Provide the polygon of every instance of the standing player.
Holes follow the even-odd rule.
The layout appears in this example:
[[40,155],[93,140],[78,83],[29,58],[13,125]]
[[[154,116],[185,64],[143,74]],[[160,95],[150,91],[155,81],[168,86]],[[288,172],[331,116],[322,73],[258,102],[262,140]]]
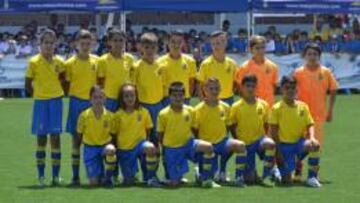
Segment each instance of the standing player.
[[239,69],[237,69],[236,75],[236,79],[238,90],[241,94],[241,87],[242,79],[245,75],[250,74],[254,74],[258,81],[256,91],[256,96],[264,100],[271,106],[273,105],[274,101],[274,95],[276,86],[278,82],[278,69],[277,65],[265,57],[266,41],[265,37],[260,36],[256,35],[251,37],[249,45],[249,49],[252,55],[252,59],[250,59],[243,63]]
[[155,34],[151,33],[146,33],[141,36],[140,41],[141,59],[135,64],[134,71],[134,81],[138,89],[138,94],[140,103],[148,110],[151,116],[154,126],[150,133],[149,140],[157,146],[158,140],[156,134],[156,122],[158,114],[163,107],[162,103],[163,95],[163,91],[162,70],[159,65],[159,63],[155,60],[156,58],[158,47],[158,39]]
[[80,153],[80,148],[81,142],[80,138],[77,134],[76,130],[76,126],[80,113],[91,106],[89,99],[89,92],[92,86],[96,85],[97,66],[97,62],[98,58],[94,55],[90,55],[92,43],[92,34],[87,30],[80,30],[76,38],[76,42],[78,51],[76,55],[73,56],[66,61],[66,77],[68,93],[70,97],[68,118],[66,128],[67,132],[72,135],[72,168],[73,172],[72,185],[79,185],[80,183],[79,175]]
[[[320,64],[321,49],[319,45],[314,43],[309,43],[305,48],[303,52],[303,56],[305,60],[305,64],[301,67],[295,70],[294,75],[297,81],[298,93],[298,99],[304,102],[308,105],[313,118],[315,122],[314,125],[316,139],[318,140],[320,145],[324,144],[323,143],[323,139],[324,133],[323,126],[325,122],[331,122],[333,117],[333,110],[335,102],[336,92],[338,85],[336,80],[330,70]],[[301,170],[302,166],[301,162],[298,162],[296,173],[296,180],[301,180]],[[330,97],[327,105],[327,95],[328,91],[330,93]]]
[[45,183],[45,161],[46,153],[47,135],[50,135],[52,166],[52,184],[57,186],[60,182],[59,174],[60,168],[61,153],[60,150],[60,135],[62,131],[62,111],[63,107],[62,98],[64,94],[63,91],[62,84],[65,78],[64,62],[59,56],[55,56],[54,52],[56,44],[56,34],[51,30],[45,30],[40,37],[40,53],[30,59],[25,78],[25,87],[28,93],[34,97],[32,125],[32,134],[37,135],[37,144],[36,155],[39,185],[44,187]]
[[231,107],[230,118],[232,124],[231,129],[232,133],[235,138],[245,142],[247,153],[247,159],[245,173],[245,181],[248,183],[255,183],[257,177],[256,168],[256,154],[259,154],[260,159],[264,161],[264,165],[262,179],[264,184],[270,186],[274,186],[274,184],[270,178],[270,173],[274,165],[275,145],[274,141],[266,135],[268,131],[269,106],[265,101],[255,97],[255,91],[257,83],[257,79],[255,75],[246,75],[242,80],[241,84],[242,86],[242,94],[243,98],[238,101]]
[[[195,108],[195,114],[194,133],[196,138],[209,142],[213,145],[214,151],[216,155],[214,158],[215,167],[213,167],[212,174],[218,171],[218,156],[223,157],[230,157],[230,154],[235,153],[236,155],[236,168],[235,181],[236,185],[241,187],[244,186],[244,182],[243,173],[245,169],[246,157],[246,149],[245,144],[241,141],[230,138],[226,136],[230,124],[229,115],[230,107],[225,103],[218,99],[220,92],[220,83],[218,79],[210,77],[205,83],[204,89],[205,91],[205,96],[204,101],[198,104]],[[202,173],[202,165],[200,160],[200,173]]]
[[138,171],[138,167],[137,160],[141,158],[143,162],[146,162],[146,170],[142,173],[146,173],[144,176],[149,186],[160,186],[155,177],[158,163],[156,155],[157,152],[154,144],[148,141],[149,135],[153,125],[149,112],[139,104],[136,87],[131,84],[125,84],[121,87],[118,102],[120,106],[119,110],[115,113],[112,133],[115,139],[117,148],[117,155],[119,159],[119,163],[123,177],[123,183],[126,185],[131,185],[135,183],[135,176]]
[[[83,111],[80,115],[77,124],[77,135],[84,145],[83,152],[84,162],[90,186],[99,186],[103,181],[108,186],[112,186],[112,182],[111,180],[116,164],[116,147],[111,143],[112,139],[110,132],[112,123],[112,113],[104,108],[105,96],[103,90],[98,86],[93,86],[90,90],[90,97],[91,107]],[[103,169],[105,164],[105,170]]]
[[171,83],[178,81],[183,83],[185,88],[185,103],[188,104],[190,103],[190,99],[194,89],[194,85],[195,81],[194,79],[196,74],[196,63],[194,59],[189,56],[182,54],[181,50],[184,42],[184,34],[182,30],[171,31],[168,47],[169,49],[169,53],[159,58],[158,61],[161,67],[163,72],[164,88],[164,94],[165,98],[163,100],[163,105],[166,106],[170,104],[170,100],[168,96],[168,90]]
[[118,108],[117,98],[120,87],[126,82],[130,81],[130,73],[134,63],[134,57],[128,53],[124,53],[126,37],[125,33],[116,29],[111,29],[108,33],[107,37],[110,48],[110,52],[105,54],[101,56],[98,62],[98,82],[104,89],[106,97],[105,107],[109,110],[115,112]]
[[214,156],[212,144],[202,140],[194,139],[192,136],[192,127],[194,120],[194,115],[192,107],[185,105],[184,104],[186,89],[182,82],[174,82],[170,84],[169,89],[170,104],[159,113],[157,130],[160,142],[163,147],[164,164],[167,172],[168,173],[169,185],[173,187],[178,186],[181,182],[183,175],[189,171],[188,160],[195,161],[195,152],[204,153],[204,172],[203,174],[204,186],[215,186],[210,178],[210,170],[212,167],[212,159]]
[[[322,187],[317,177],[319,168],[319,156],[320,146],[315,137],[314,128],[314,122],[307,105],[301,101],[295,100],[297,90],[296,89],[296,79],[292,77],[284,76],[281,81],[282,100],[277,103],[273,106],[269,122],[271,128],[270,132],[273,139],[275,140],[277,148],[277,160],[282,177],[283,183],[292,183],[292,174],[295,169],[296,159],[300,160],[304,159],[309,154],[308,163],[309,167],[307,185],[314,187]],[[304,136],[304,132],[306,132],[306,136]]]
[[[227,38],[227,33],[222,31],[216,31],[211,34],[210,39],[212,50],[212,55],[205,59],[200,66],[200,69],[198,74],[197,79],[200,83],[198,87],[198,93],[200,97],[204,97],[204,84],[210,77],[214,77],[220,82],[221,90],[219,98],[226,103],[231,106],[234,101],[233,93],[235,88],[235,75],[237,67],[236,62],[232,59],[226,56]],[[219,178],[221,181],[225,181],[229,178],[226,177],[226,164],[229,157],[223,157],[221,160]]]

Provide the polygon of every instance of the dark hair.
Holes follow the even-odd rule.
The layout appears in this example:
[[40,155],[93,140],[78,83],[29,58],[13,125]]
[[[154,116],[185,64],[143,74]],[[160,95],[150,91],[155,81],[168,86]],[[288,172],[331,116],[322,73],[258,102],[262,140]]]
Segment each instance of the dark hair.
[[43,42],[43,41],[45,37],[46,36],[48,35],[52,37],[56,40],[57,39],[56,34],[53,30],[49,29],[47,29],[43,31],[40,37],[40,43]]
[[302,55],[305,56],[306,52],[310,49],[314,50],[314,51],[318,52],[319,56],[321,56],[322,52],[320,45],[319,45],[316,43],[310,43],[306,44],[306,45],[303,51]]
[[118,95],[118,102],[119,106],[118,109],[120,109],[120,108],[125,110],[126,106],[126,105],[123,98],[124,96],[124,91],[126,87],[133,87],[135,92],[136,99],[135,100],[135,109],[139,109],[140,107],[140,102],[138,96],[138,91],[136,87],[137,86],[132,83],[125,83],[120,87]]
[[142,34],[140,38],[140,44],[157,44],[158,42],[158,38],[155,34],[151,32],[147,32],[147,33]]
[[248,74],[244,76],[241,82],[241,85],[245,85],[247,83],[252,83],[257,84],[257,80],[258,81],[256,76],[253,74]]
[[112,28],[114,29],[109,30],[107,34],[107,39],[110,40],[116,36],[117,35],[121,36],[121,38],[126,39],[126,36],[125,32],[118,29]]
[[168,90],[169,95],[173,92],[177,92],[182,91],[180,92],[185,93],[185,88],[183,83],[181,82],[177,82],[179,81],[175,82],[171,83],[171,84]]
[[282,87],[287,84],[291,84],[296,85],[297,83],[297,79],[296,81],[295,77],[291,76],[283,76],[280,82],[280,87]]
[[178,30],[174,30],[170,32],[170,36],[179,36],[183,37],[184,35],[184,31],[183,30],[177,29]]
[[89,95],[90,95],[90,99],[91,97],[94,93],[94,92],[98,90],[103,91],[103,90],[99,85],[95,85],[91,87]]
[[92,33],[88,30],[82,29],[77,33],[76,38],[76,40],[85,39],[92,39],[93,37]]
[[210,38],[213,39],[211,38],[215,38],[222,35],[227,35],[227,33],[223,31],[219,30],[215,31],[210,34]]
[[251,36],[249,44],[249,47],[252,48],[256,45],[260,43],[262,43],[266,44],[266,38],[262,36],[258,35],[255,35]]

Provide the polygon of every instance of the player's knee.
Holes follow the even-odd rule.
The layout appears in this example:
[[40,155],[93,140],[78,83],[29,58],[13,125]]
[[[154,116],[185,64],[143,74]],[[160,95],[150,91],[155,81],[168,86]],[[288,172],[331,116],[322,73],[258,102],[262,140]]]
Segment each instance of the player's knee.
[[246,151],[246,146],[244,142],[239,140],[233,140],[232,144],[233,146],[234,151],[238,153],[242,153]]
[[153,143],[149,142],[145,142],[144,145],[144,151],[146,155],[151,156],[155,156],[157,152],[156,148]]
[[273,141],[274,140],[268,137],[266,137],[265,139],[264,137],[262,144],[263,148],[268,149],[274,149],[275,147],[275,142]]
[[108,144],[106,145],[104,150],[106,155],[111,156],[116,154],[116,149],[114,145],[112,144]]
[[199,151],[206,153],[209,153],[213,152],[213,147],[211,143],[203,141],[199,141],[198,146],[199,150],[200,149]]

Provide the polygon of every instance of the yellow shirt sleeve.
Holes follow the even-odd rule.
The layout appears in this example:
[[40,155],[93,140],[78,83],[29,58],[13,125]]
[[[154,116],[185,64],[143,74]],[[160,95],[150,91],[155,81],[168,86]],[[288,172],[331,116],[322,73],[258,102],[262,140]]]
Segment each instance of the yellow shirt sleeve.
[[200,66],[200,67],[199,71],[197,75],[197,80],[201,82],[205,82],[206,78],[206,71],[207,67],[206,64],[202,63]]
[[157,124],[157,132],[162,133],[165,131],[166,124],[166,120],[163,114],[161,112],[158,117]]
[[104,59],[102,58],[98,60],[98,64],[97,77],[100,78],[105,78],[106,76],[106,67],[107,65]]
[[269,120],[269,124],[278,125],[279,125],[279,115],[278,110],[277,108],[273,108],[271,111]]
[[238,107],[235,105],[233,105],[230,109],[230,125],[233,125],[237,123],[237,119],[236,118]]
[[189,72],[189,78],[195,78],[196,76],[196,71],[197,73],[196,66],[196,62],[195,60],[191,58],[188,63],[190,71]]
[[306,104],[305,106],[305,117],[307,126],[314,124],[314,121],[312,117],[308,106]]
[[230,126],[232,122],[231,123],[230,114],[230,107],[229,106],[225,106],[224,108],[225,112],[225,124],[228,126]]

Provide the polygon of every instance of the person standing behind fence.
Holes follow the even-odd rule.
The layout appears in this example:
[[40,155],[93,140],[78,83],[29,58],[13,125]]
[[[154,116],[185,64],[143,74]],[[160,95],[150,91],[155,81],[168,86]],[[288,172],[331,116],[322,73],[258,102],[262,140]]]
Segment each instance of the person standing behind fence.
[[62,98],[64,94],[62,86],[65,78],[65,72],[64,61],[59,56],[55,56],[54,53],[56,42],[56,34],[51,30],[45,30],[40,38],[40,54],[37,55],[31,58],[25,74],[25,88],[30,95],[33,95],[34,99],[32,125],[32,134],[37,135],[37,147],[35,157],[36,155],[39,184],[41,187],[45,186],[45,164],[47,139],[47,135],[50,135],[52,167],[52,185],[59,185],[61,180],[59,177],[61,157],[60,136],[62,129],[62,112],[63,107]]

